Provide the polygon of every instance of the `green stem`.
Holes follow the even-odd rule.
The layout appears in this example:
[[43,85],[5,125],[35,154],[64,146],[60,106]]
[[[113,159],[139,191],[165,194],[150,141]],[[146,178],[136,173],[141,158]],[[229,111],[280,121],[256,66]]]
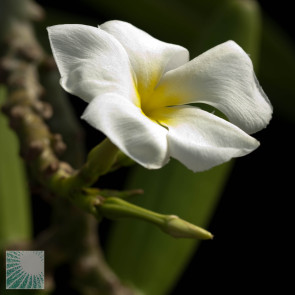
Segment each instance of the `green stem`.
[[199,227],[192,224],[181,219],[177,216],[173,215],[165,215],[157,213],[129,203],[121,199],[113,197],[111,197],[102,201],[96,209],[104,216],[111,219],[130,218],[135,218],[150,222],[158,226],[161,230],[170,235],[176,238],[187,238],[208,239],[212,239],[213,235],[209,232]]
[[132,159],[127,156],[121,151],[119,151],[117,155],[117,159],[116,160],[113,164],[110,170],[110,172],[116,171],[117,170],[122,167],[128,167],[134,165],[135,163]]
[[57,174],[55,179],[53,179],[53,185],[60,195],[66,196],[70,196],[76,192],[81,191],[81,189],[90,187],[97,181],[99,177],[107,173],[111,168],[115,160],[117,155],[118,149],[110,140],[106,138],[105,140],[91,150],[88,155],[86,163],[75,174],[65,177],[61,177]]
[[105,217],[112,219],[123,218],[130,217],[144,220],[152,223],[161,227],[163,223],[163,215],[143,208],[127,202],[121,199],[113,197],[110,197],[105,200],[98,209],[100,210]]
[[87,160],[84,166],[80,169],[79,174],[80,179],[83,181],[86,186],[90,186],[101,176],[105,174],[109,171],[113,164],[116,159],[118,149],[107,137],[104,141],[92,149],[88,155]]

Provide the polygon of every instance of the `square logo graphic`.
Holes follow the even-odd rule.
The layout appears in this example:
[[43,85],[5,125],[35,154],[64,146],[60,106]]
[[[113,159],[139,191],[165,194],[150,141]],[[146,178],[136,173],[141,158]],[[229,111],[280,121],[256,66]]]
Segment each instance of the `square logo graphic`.
[[6,251],[6,289],[44,289],[44,251]]

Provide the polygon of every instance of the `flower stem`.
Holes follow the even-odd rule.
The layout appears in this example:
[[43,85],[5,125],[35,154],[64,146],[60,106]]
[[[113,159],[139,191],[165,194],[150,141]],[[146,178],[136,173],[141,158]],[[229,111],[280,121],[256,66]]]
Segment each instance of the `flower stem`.
[[163,231],[168,234],[176,238],[185,238],[208,239],[212,239],[213,235],[209,232],[199,227],[192,224],[181,219],[175,215],[167,215],[161,214],[148,210],[127,202],[124,200],[114,197],[110,197],[101,202],[97,208],[98,211],[104,216],[111,219],[117,219],[129,217],[135,218],[147,221],[156,225]]
[[116,159],[118,151],[118,149],[107,137],[105,140],[91,150],[87,157],[87,161],[84,165],[80,170],[78,174],[79,174],[79,178],[83,181],[86,186],[92,185],[97,179],[99,177],[105,174],[109,171]]
[[88,155],[86,163],[75,173],[71,175],[64,178],[57,176],[57,179],[53,181],[56,183],[56,190],[65,197],[69,197],[77,192],[79,192],[83,189],[91,186],[97,181],[99,177],[107,173],[111,168],[116,159],[118,148],[107,138],[91,150]]

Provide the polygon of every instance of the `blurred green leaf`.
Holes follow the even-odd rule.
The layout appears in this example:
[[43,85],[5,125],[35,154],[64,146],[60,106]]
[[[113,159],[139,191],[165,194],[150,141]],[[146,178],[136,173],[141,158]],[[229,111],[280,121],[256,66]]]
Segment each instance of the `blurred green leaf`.
[[198,41],[197,48],[199,54],[217,45],[227,41],[232,40],[239,44],[246,52],[250,54],[251,59],[255,66],[257,66],[259,53],[261,32],[261,19],[260,8],[256,1],[252,0],[237,0],[233,1],[229,1],[217,11],[216,11],[214,19]]
[[[107,258],[114,269],[123,279],[139,288],[146,294],[158,295],[166,293],[173,287],[192,254],[199,241],[182,239],[174,239],[164,234],[153,225],[133,220],[129,220],[116,223],[109,237],[107,252]],[[144,189],[145,194],[137,199],[135,203],[145,208],[166,214],[175,214],[199,226],[206,227],[216,206],[226,180],[231,168],[231,163],[222,165],[206,172],[195,174],[173,159],[165,168],[155,171],[149,171],[139,167],[134,168],[128,182],[128,187],[139,187]],[[147,279],[151,277],[158,279]]]
[[[180,0],[174,0],[177,2],[181,2],[183,6],[185,6],[189,11],[193,12],[195,16],[198,20],[201,25],[201,29],[202,31],[206,31],[207,27],[207,25],[210,25],[215,18],[219,11],[232,2],[234,2],[237,0],[184,0],[178,1]],[[166,5],[169,5],[170,1],[168,0],[161,0],[166,2]]]
[[[31,226],[32,226],[30,204],[29,200],[28,185],[26,181],[26,177],[23,163],[19,156],[19,147],[17,139],[13,131],[9,129],[6,117],[0,112],[0,248],[1,248],[11,242],[23,241],[31,238],[32,231]],[[5,96],[5,91],[4,87],[0,85],[0,105],[4,102]]]
[[277,25],[270,19],[264,16],[261,50],[259,77],[262,86],[273,104],[275,113],[288,119],[294,122],[295,116],[295,48],[293,40]]
[[[112,267],[126,281],[148,295],[159,295],[168,294],[177,281],[197,246],[199,241],[189,240],[176,240],[166,236],[149,224],[145,224],[131,220],[114,224],[107,246],[107,256]],[[182,165],[172,160],[168,166],[158,171],[148,171],[139,167],[135,168],[129,180],[129,187],[143,188],[145,192],[144,196],[136,200],[136,204],[155,211],[166,214],[176,214],[194,224],[204,227],[208,225],[222,192],[223,187],[231,170],[231,162],[205,172],[195,174],[189,171]],[[236,41],[249,53],[256,64],[260,43],[260,13],[258,3],[250,1],[224,1],[224,5],[217,11],[211,11],[211,15],[215,15],[214,21],[202,31],[202,35],[197,38],[190,36],[194,43],[193,47],[199,54],[211,47],[230,39]],[[149,279],[152,273],[154,279]]]

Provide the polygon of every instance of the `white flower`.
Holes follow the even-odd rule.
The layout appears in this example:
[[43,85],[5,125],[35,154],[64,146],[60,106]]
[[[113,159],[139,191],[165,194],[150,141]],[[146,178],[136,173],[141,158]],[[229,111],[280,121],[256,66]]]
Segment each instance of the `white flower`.
[[[170,157],[176,158],[193,171],[202,171],[237,157],[248,154],[259,146],[259,142],[248,134],[253,133],[265,127],[271,118],[272,106],[257,81],[250,58],[235,42],[231,41],[219,45],[190,61],[188,51],[180,46],[162,42],[128,23],[120,21],[110,21],[103,24],[98,28],[82,25],[59,25],[48,28],[52,50],[61,75],[61,85],[68,92],[78,96],[89,103],[82,117],[91,125],[101,131],[128,156],[146,168],[157,169],[166,164]],[[230,122],[194,106],[186,105],[192,103],[200,103],[213,106],[225,114]]]

